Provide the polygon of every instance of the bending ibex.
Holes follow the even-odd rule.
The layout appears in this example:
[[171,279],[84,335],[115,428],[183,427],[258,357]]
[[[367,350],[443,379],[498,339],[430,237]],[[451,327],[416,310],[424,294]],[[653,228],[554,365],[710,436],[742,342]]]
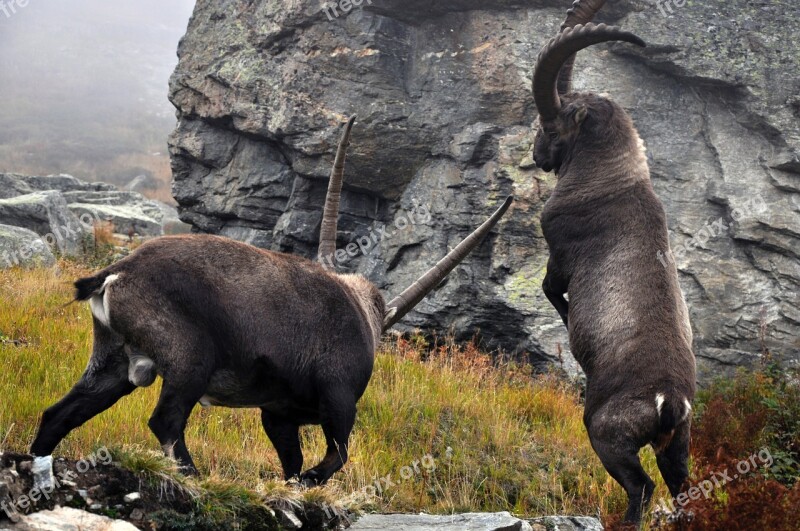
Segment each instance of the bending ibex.
[[[144,244],[128,257],[90,277],[76,281],[77,300],[89,300],[94,319],[94,349],[84,375],[63,399],[45,411],[31,451],[35,456],[48,456],[68,433],[139,387],[152,384],[158,373],[163,379],[161,394],[149,425],[167,454],[174,457],[189,473],[197,473],[184,440],[184,428],[195,404],[260,408],[264,429],[277,450],[285,478],[299,477],[304,484],[324,484],[348,459],[348,440],[356,417],[356,405],[371,378],[374,356],[383,331],[403,316],[430,291],[485,237],[509,207],[510,197],[491,218],[438,263],[436,267],[387,306],[377,288],[361,276],[336,274],[307,259],[268,251],[220,237],[204,235],[163,237]],[[321,248],[335,247],[335,228],[345,155],[353,119],[348,124],[337,153],[324,215]],[[326,457],[316,466],[300,475],[303,462],[298,430],[304,424],[321,424],[328,444]]]
[[587,383],[584,419],[592,445],[610,475],[625,488],[629,501],[625,521],[638,522],[651,497],[655,485],[640,465],[638,450],[649,443],[655,448],[659,470],[673,496],[677,496],[688,475],[687,463],[690,437],[691,404],[695,390],[695,364],[690,323],[673,262],[665,268],[657,258],[670,250],[664,208],[654,193],[642,142],[627,113],[617,104],[596,94],[570,92],[571,63],[578,51],[599,42],[622,41],[644,46],[642,39],[618,28],[587,23],[604,2],[577,2],[560,34],[542,49],[534,71],[533,92],[539,115],[539,127],[535,138],[534,159],[539,168],[557,173],[557,184],[542,213],[541,224],[550,254],[542,289],[568,328],[571,351],[587,375]]

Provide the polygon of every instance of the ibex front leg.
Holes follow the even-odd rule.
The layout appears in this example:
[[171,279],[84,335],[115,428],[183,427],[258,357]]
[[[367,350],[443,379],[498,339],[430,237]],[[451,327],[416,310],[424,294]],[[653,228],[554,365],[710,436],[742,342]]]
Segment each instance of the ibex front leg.
[[560,316],[568,329],[568,311],[569,307],[568,302],[564,296],[568,289],[568,282],[559,271],[555,262],[551,255],[547,265],[547,272],[543,281],[542,287],[545,294]]

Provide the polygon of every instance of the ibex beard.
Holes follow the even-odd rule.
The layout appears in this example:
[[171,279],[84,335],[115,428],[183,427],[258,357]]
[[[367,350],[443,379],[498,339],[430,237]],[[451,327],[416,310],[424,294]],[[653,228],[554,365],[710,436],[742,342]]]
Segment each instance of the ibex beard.
[[608,473],[623,486],[629,498],[625,521],[638,523],[651,498],[655,485],[642,468],[637,452],[645,445],[653,445],[659,469],[672,495],[677,496],[687,478],[692,402],[695,390],[695,362],[688,314],[673,262],[664,267],[656,258],[657,252],[670,249],[665,211],[653,190],[643,143],[625,110],[611,100],[591,93],[576,93],[569,90],[572,64],[577,51],[603,41],[624,41],[644,46],[644,42],[633,34],[601,24],[582,23],[567,27],[543,48],[536,65],[533,88],[540,120],[535,140],[534,159],[540,169],[557,173],[558,181],[542,212],[541,225],[550,253],[542,289],[568,328],[571,351],[587,376],[584,422],[592,445]]

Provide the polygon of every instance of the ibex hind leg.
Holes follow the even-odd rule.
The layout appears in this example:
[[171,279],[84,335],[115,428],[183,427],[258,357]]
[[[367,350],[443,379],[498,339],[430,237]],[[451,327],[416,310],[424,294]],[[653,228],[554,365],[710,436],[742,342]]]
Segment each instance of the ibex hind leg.
[[307,486],[323,484],[336,472],[342,468],[348,459],[348,451],[349,437],[355,422],[356,412],[356,400],[350,389],[327,388],[320,400],[320,412],[322,420],[322,428],[326,438],[327,446],[326,454],[320,463],[300,476],[301,482]]
[[587,428],[592,446],[607,471],[625,490],[628,497],[628,506],[625,516],[625,522],[639,524],[644,510],[648,507],[655,487],[654,483],[642,467],[638,454],[639,450],[645,443],[640,441],[638,434],[629,433],[630,424],[621,419],[612,411],[606,411],[605,415],[602,410],[595,414],[591,422],[587,423]]
[[31,453],[38,456],[50,455],[63,438],[71,431],[112,406],[121,398],[137,389],[128,379],[128,359],[124,352],[122,339],[95,319],[94,324],[94,342],[93,353],[89,364],[83,375],[68,394],[44,412],[37,435],[31,447]]
[[690,444],[690,421],[682,422],[677,428],[670,442],[662,452],[656,454],[657,464],[660,472],[669,489],[671,496],[676,497],[680,494],[682,486],[689,476],[688,464]]
[[[160,353],[164,359],[177,361],[161,368],[163,383],[158,403],[148,423],[150,428],[157,438],[166,455],[175,459],[187,474],[196,474],[197,470],[185,444],[184,433],[189,417],[194,407],[205,393],[213,370],[213,362],[215,355],[211,338],[194,330],[178,327],[168,332],[178,338],[186,338],[186,343],[173,343],[169,351]],[[171,337],[163,334],[156,337]]]

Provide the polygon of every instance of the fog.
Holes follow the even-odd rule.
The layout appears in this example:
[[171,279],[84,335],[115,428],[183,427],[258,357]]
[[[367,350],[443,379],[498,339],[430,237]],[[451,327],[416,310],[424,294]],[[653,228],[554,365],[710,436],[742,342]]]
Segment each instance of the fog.
[[166,139],[175,122],[173,108],[167,98],[169,77],[177,62],[176,51],[179,40],[185,32],[195,0],[0,0],[0,156],[0,170],[27,173],[72,173],[79,177],[118,182],[146,170],[166,179]]

